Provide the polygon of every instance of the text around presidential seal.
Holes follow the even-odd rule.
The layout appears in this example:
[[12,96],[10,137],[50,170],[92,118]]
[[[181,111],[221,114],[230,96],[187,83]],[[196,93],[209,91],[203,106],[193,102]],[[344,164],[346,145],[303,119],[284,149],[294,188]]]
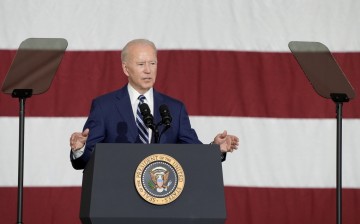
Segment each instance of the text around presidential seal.
[[153,204],[160,205],[164,205],[172,202],[178,198],[183,190],[185,183],[185,175],[181,165],[172,157],[165,154],[154,154],[147,157],[141,161],[137,168],[135,172],[135,186],[137,191],[142,198],[148,202]]

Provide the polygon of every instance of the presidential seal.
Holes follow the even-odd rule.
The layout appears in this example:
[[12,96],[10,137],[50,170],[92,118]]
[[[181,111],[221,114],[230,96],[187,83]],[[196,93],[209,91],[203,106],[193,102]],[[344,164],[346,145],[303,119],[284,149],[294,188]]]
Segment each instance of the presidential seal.
[[145,158],[138,166],[135,173],[135,186],[137,191],[142,198],[148,202],[157,205],[164,205],[172,202],[176,200],[180,195],[183,190],[185,183],[185,175],[183,170],[179,162],[172,157],[164,154],[154,154]]

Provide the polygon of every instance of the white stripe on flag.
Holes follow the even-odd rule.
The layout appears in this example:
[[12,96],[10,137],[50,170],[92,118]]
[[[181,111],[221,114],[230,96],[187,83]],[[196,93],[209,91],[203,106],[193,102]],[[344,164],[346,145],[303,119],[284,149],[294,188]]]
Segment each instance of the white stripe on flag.
[[344,0],[340,2],[325,0],[309,1],[296,1],[276,0],[267,2],[242,0],[231,1],[199,0],[195,1],[191,0],[152,0],[118,0],[114,1],[86,0],[77,1],[67,0],[53,2],[40,0],[24,1],[2,0],[0,4],[0,29],[2,33],[0,37],[0,49],[16,49],[23,40],[30,37],[61,37],[67,39],[69,43],[68,50],[100,50],[121,49],[127,41],[136,38],[147,38],[153,40],[160,49],[207,49],[257,51],[288,51],[288,42],[295,40],[324,42],[332,51],[360,51],[359,32],[358,25],[360,21],[358,14],[360,7],[360,0]]
[[[335,187],[336,121],[331,119],[277,119],[222,117],[204,117],[192,116],[191,121],[201,140],[205,143],[210,143],[216,134],[225,130],[240,137],[240,147],[236,152],[228,154],[227,160],[223,165],[224,181],[227,186],[300,187]],[[28,117],[25,124],[25,168],[24,185],[29,186],[81,186],[82,171],[77,171],[72,168],[69,159],[69,138],[72,132],[81,130],[86,118],[40,118]],[[18,126],[18,119],[11,117],[0,117],[0,127],[7,127],[0,129],[0,186],[17,186]],[[360,166],[358,162],[360,157],[359,147],[360,139],[356,136],[360,131],[360,119],[344,119],[343,124],[343,187],[360,188]]]

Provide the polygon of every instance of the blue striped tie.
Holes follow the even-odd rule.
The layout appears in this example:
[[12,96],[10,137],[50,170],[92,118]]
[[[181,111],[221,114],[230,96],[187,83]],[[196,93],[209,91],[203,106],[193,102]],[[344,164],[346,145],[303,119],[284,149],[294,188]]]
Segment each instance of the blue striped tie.
[[144,144],[149,144],[149,131],[145,124],[144,124],[140,110],[140,105],[143,104],[145,99],[146,99],[145,96],[141,95],[137,98],[139,99],[139,103],[137,109],[136,120],[136,124],[137,126],[140,139]]

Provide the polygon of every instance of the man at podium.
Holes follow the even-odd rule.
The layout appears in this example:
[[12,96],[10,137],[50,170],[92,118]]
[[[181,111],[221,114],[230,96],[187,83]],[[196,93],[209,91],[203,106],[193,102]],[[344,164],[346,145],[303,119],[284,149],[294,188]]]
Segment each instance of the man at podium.
[[[93,100],[89,116],[85,124],[82,132],[76,132],[71,135],[70,140],[71,151],[70,156],[72,166],[76,169],[84,169],[91,156],[93,149],[97,143],[142,143],[147,144],[151,143],[174,144],[202,144],[195,131],[191,126],[188,114],[183,103],[178,100],[158,92],[153,88],[157,74],[157,50],[153,42],[145,39],[135,39],[126,44],[121,53],[122,66],[124,74],[128,77],[128,84],[117,90],[98,97]],[[238,136],[230,135],[225,131],[216,135],[212,143],[220,145],[220,149],[223,155],[223,161],[227,152],[231,152],[237,149],[239,142]],[[161,126],[154,124],[154,122],[161,120]]]

